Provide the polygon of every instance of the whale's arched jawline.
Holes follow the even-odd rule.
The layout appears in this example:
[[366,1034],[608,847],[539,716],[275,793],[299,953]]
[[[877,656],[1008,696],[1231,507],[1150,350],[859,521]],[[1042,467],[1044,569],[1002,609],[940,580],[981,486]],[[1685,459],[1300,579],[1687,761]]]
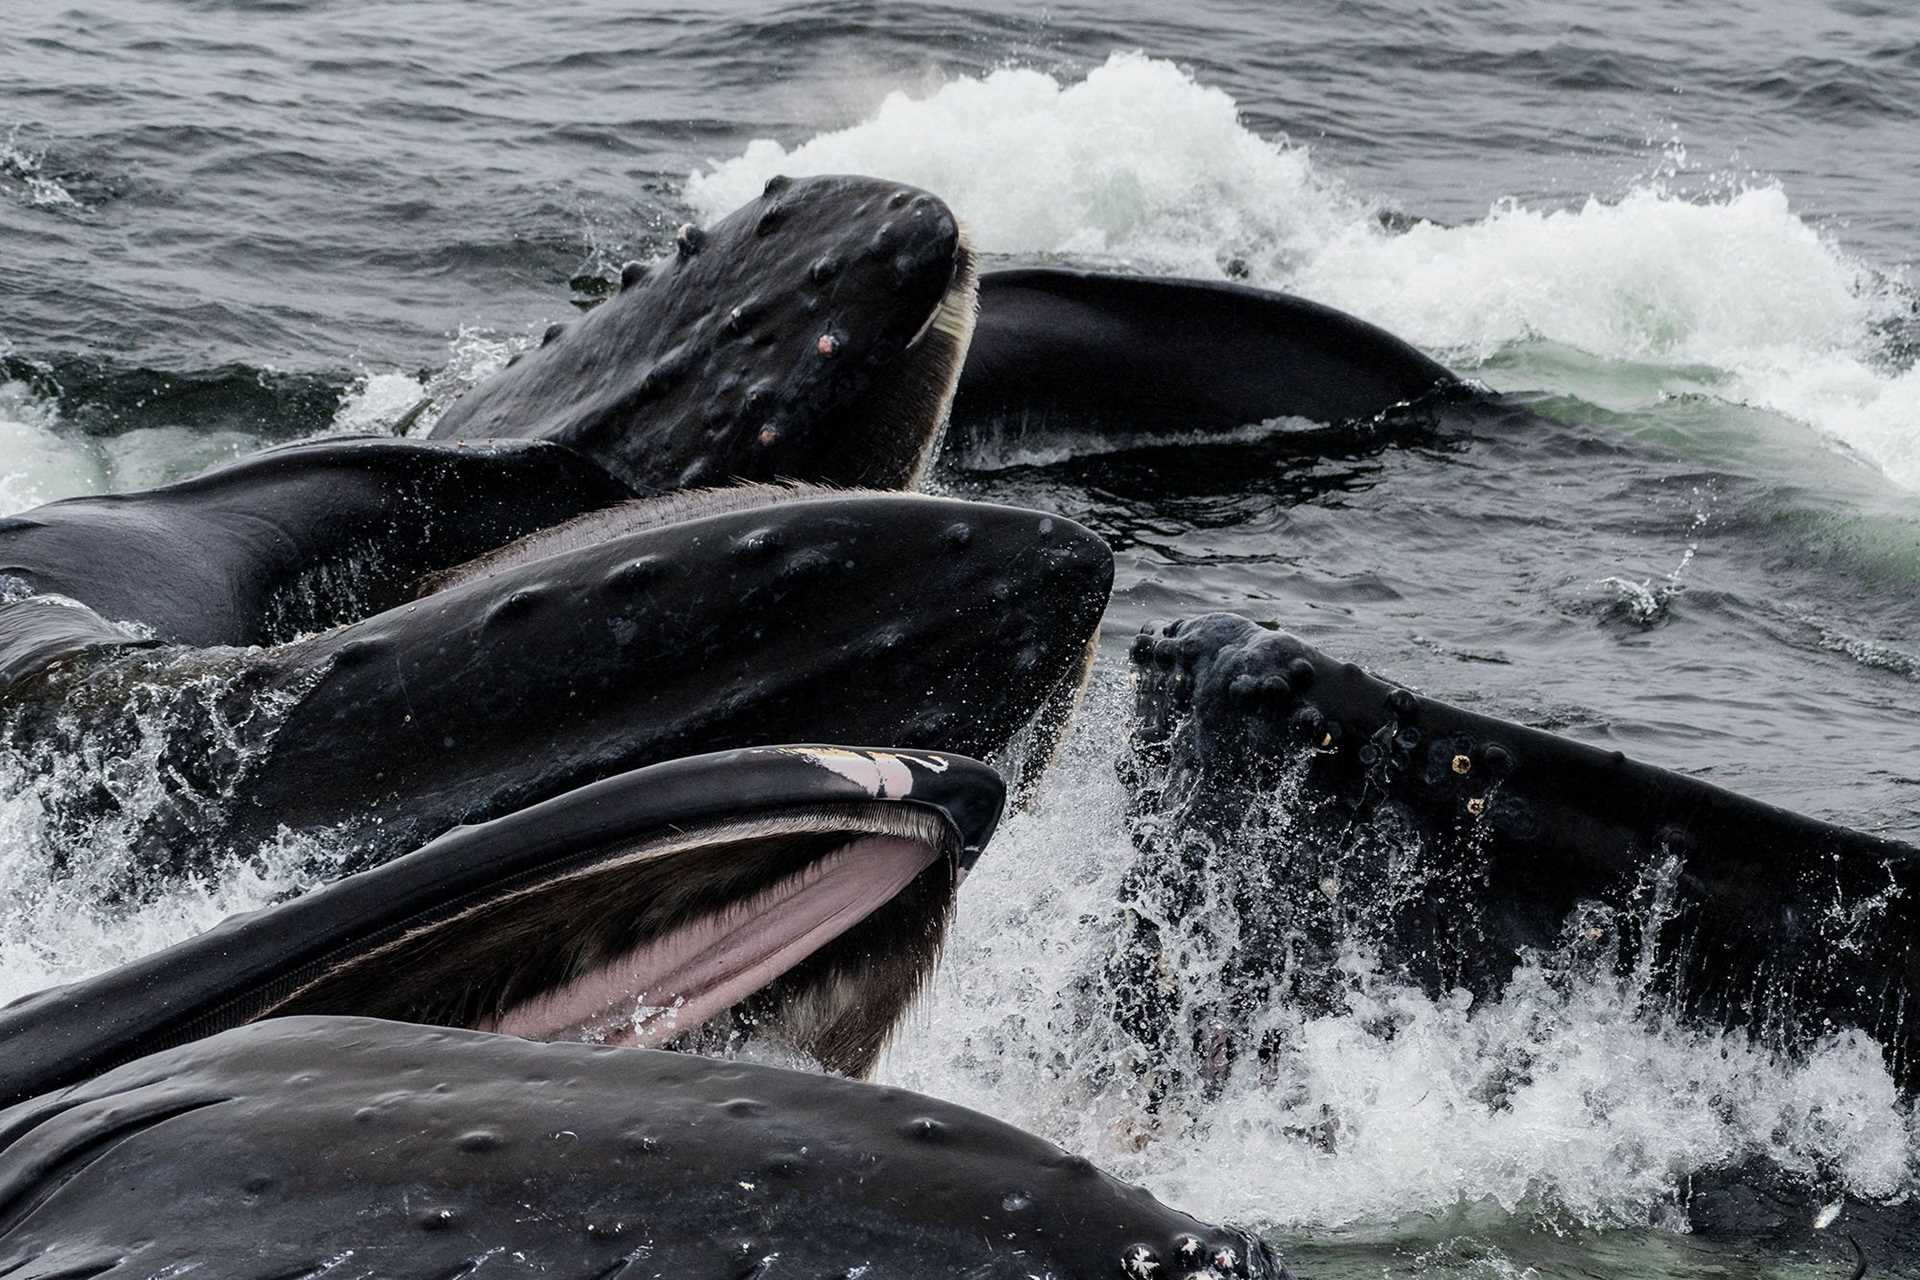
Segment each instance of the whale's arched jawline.
[[959,852],[950,826],[925,810],[899,805],[838,805],[713,824],[598,850],[450,903],[342,949],[252,1016],[341,1012],[545,1039],[683,1047],[710,1018],[723,1021],[732,1039],[770,1036],[843,1074],[865,1074],[936,965],[954,904]]

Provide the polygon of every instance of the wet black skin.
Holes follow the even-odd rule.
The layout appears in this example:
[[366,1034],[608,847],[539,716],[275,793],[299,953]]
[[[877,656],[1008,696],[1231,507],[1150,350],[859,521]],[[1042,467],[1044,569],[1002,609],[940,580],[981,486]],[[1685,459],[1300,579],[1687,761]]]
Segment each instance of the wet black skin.
[[[283,903],[231,918],[207,932],[87,980],[35,993],[0,1009],[0,1107],[79,1083],[139,1057],[260,1019],[294,1012],[381,1017],[467,1028],[571,978],[585,957],[616,955],[706,914],[724,913],[864,833],[912,834],[941,853],[919,881],[753,1000],[766,1029],[835,1069],[863,1073],[933,971],[958,885],[991,838],[1005,797],[999,775],[975,761],[945,753],[781,746],[744,749],[676,760],[608,778],[487,823],[457,829],[407,855]],[[909,785],[879,795],[820,763],[821,755],[887,760]],[[797,1025],[781,1011],[823,990],[833,1014]],[[652,862],[632,862],[633,849],[677,841]],[[840,982],[855,995],[833,1005]]]
[[[868,740],[992,757],[1038,714],[1070,708],[1111,583],[1112,558],[1101,540],[1073,522],[1036,512],[913,495],[805,496],[770,489],[748,497],[773,504],[700,517],[701,500],[668,499],[674,522],[623,534],[590,522],[570,549],[506,566],[352,625],[269,650],[92,649],[9,686],[11,740],[112,753],[162,728],[172,801],[154,816],[123,891],[137,894],[230,850],[249,852],[278,829],[344,828],[369,863],[419,845],[460,822],[484,821],[626,769],[704,751],[784,741]],[[706,500],[736,509],[747,497],[723,490]],[[0,605],[0,638],[21,606]],[[236,726],[230,734],[209,729],[208,717]]]
[[[844,486],[907,488],[921,472],[944,416],[973,315],[971,260],[952,212],[934,196],[900,184],[852,175],[770,180],[764,194],[706,230],[683,228],[674,253],[654,265],[628,264],[618,295],[566,328],[555,327],[541,347],[456,400],[431,429],[435,439],[534,438],[562,442],[589,455],[643,494],[744,480],[800,479]],[[923,331],[951,292],[961,331]]]
[[[1226,613],[1147,626],[1134,643],[1138,702],[1131,750],[1122,765],[1141,824],[1132,891],[1185,902],[1208,866],[1246,865],[1223,850],[1263,848],[1242,895],[1262,902],[1243,931],[1238,981],[1264,991],[1289,948],[1308,984],[1323,961],[1303,939],[1357,929],[1380,944],[1388,961],[1435,992],[1462,985],[1482,995],[1501,988],[1523,949],[1565,949],[1626,972],[1645,962],[1653,990],[1687,1015],[1744,1027],[1787,1047],[1844,1027],[1863,1027],[1887,1049],[1896,1080],[1920,1087],[1920,849],[1811,819],[1603,749],[1448,705],[1336,661],[1291,636]],[[1145,926],[1123,970],[1127,1016],[1164,1044],[1178,1029],[1156,1026],[1166,1001],[1137,979],[1153,933]],[[1275,789],[1299,786],[1290,828],[1270,830]],[[1393,854],[1417,850],[1418,882],[1394,881]]]
[[583,457],[557,445],[514,441],[466,446],[376,438],[322,441],[270,449],[186,481],[140,492],[62,500],[0,521],[0,579],[17,578],[27,590],[76,598],[113,622],[141,622],[163,640],[190,645],[265,645],[384,609],[409,597],[413,581],[424,573],[453,566],[537,529],[633,496],[630,490]]
[[823,1076],[646,1050],[567,1045],[361,1019],[305,1017],[266,1021],[138,1061],[72,1089],[0,1111],[0,1270],[14,1280],[101,1275],[164,1276],[177,1266],[226,1280],[346,1274],[422,1280],[486,1272],[601,1277],[966,1277],[970,1280],[1116,1280],[1130,1255],[1153,1261],[1152,1276],[1277,1278],[1285,1272],[1263,1245],[1174,1211],[1050,1144],[978,1113],[914,1093]]
[[1464,394],[1464,386],[1455,375],[1402,340],[1375,326],[1304,298],[1228,283],[1047,268],[985,272],[979,281],[980,313],[956,397],[945,451],[962,465],[988,441],[1015,442],[1028,433],[1120,429],[1143,435],[1221,432],[1282,417],[1333,426],[1372,422],[1396,407],[1438,395]]
[[1913,1280],[1920,1275],[1920,1251],[1913,1246],[1920,1237],[1920,1204],[1910,1199],[1884,1204],[1848,1196],[1841,1187],[1789,1172],[1764,1161],[1753,1160],[1731,1168],[1694,1176],[1684,1205],[1693,1234],[1722,1242],[1748,1245],[1756,1256],[1777,1257],[1788,1250],[1836,1280]]

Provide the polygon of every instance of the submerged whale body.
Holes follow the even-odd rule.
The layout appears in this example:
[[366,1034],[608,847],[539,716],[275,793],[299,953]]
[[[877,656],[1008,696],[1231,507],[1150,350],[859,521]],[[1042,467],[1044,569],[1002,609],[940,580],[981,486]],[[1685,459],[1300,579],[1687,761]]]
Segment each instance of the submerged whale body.
[[137,624],[162,641],[199,646],[272,644],[388,608],[410,598],[415,578],[459,564],[541,528],[634,496],[599,466],[563,447],[528,440],[462,445],[368,438],[318,441],[268,449],[186,481],[143,491],[58,501],[0,521],[0,586],[12,579],[15,593],[57,595],[79,601],[111,621]]
[[464,1275],[482,1267],[584,1276],[903,1276],[981,1280],[1177,1275],[1213,1280],[1274,1280],[1286,1271],[1258,1240],[1180,1214],[1046,1142],[976,1112],[917,1094],[816,1075],[646,1050],[534,1044],[516,1038],[361,1019],[305,1017],[270,1020],[148,1057],[81,1085],[0,1111],[0,1271],[22,1280],[114,1273],[165,1275],[184,1269],[236,1279],[325,1274],[338,1265],[396,1280]]
[[[1234,985],[1264,991],[1286,966],[1308,997],[1337,998],[1333,948],[1356,930],[1393,966],[1433,990],[1497,991],[1524,954],[1562,951],[1645,975],[1686,1015],[1743,1026],[1789,1047],[1849,1026],[1864,1029],[1886,1047],[1895,1079],[1920,1087],[1920,1038],[1910,1009],[1920,994],[1920,849],[1773,807],[1613,752],[1448,705],[1334,660],[1293,637],[1225,613],[1147,626],[1133,645],[1138,705],[1125,766],[1142,853],[1131,873],[1131,893],[1176,914],[1195,899],[1199,879],[1249,865],[1226,851],[1254,848],[1252,878],[1230,889],[1244,908]],[[1174,1050],[1184,1032],[1166,1021],[1175,1004],[1155,980],[1156,929],[1141,917],[1115,968],[1123,1019],[1164,1050]],[[1274,797],[1299,796],[1273,826]]]
[[1112,578],[1112,557],[1098,537],[1066,519],[995,505],[909,495],[838,493],[767,487],[628,503],[536,535],[437,583],[422,600],[288,644],[259,651],[162,646],[83,617],[70,650],[9,640],[77,613],[39,599],[0,604],[0,654],[27,654],[0,678],[8,703],[7,742],[61,759],[163,754],[165,798],[142,821],[134,859],[115,874],[120,893],[138,895],[253,848],[280,831],[326,831],[349,841],[363,866],[417,846],[458,824],[488,820],[615,773],[691,753],[772,742],[847,739],[993,755],[1038,717],[1043,737],[1057,733],[1076,696]]
[[555,1039],[636,1045],[684,1044],[710,1022],[729,1044],[770,1037],[838,1071],[865,1072],[933,970],[961,880],[992,837],[1005,793],[997,774],[980,763],[946,753],[783,745],[696,756],[617,775],[487,823],[457,829],[407,855],[297,898],[236,917],[200,935],[87,980],[35,993],[0,1010],[0,1106],[80,1082],[146,1054],[268,1017],[298,1013],[373,1016]]
[[888,489],[912,487],[924,470],[934,434],[945,418],[974,323],[975,288],[971,250],[951,210],[931,194],[876,178],[833,176],[770,180],[763,195],[707,229],[681,228],[673,255],[653,264],[627,264],[618,295],[570,326],[551,329],[543,345],[454,401],[431,429],[437,439],[539,438],[575,447],[643,494],[726,482],[787,479]]
[[1027,268],[984,273],[979,280],[980,313],[955,399],[946,451],[963,463],[994,445],[1006,446],[1049,433],[1095,431],[1145,442],[1184,435],[1215,434],[1286,418],[1333,428],[1371,422],[1415,402],[1464,392],[1465,386],[1452,372],[1384,329],[1305,298],[1230,283],[1049,268]]

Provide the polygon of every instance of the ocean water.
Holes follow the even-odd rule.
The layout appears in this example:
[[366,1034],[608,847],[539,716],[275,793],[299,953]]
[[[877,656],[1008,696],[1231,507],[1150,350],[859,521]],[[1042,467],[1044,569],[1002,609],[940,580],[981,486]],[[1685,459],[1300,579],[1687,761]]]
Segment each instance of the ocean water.
[[[1314,0],[1297,5],[695,4],[666,8],[219,0],[50,6],[0,4],[0,509],[163,482],[280,439],[387,429],[425,393],[444,398],[502,364],[627,259],[661,252],[676,225],[727,211],[775,172],[868,171],[928,186],[959,210],[989,266],[1049,262],[1246,279],[1307,294],[1380,323],[1502,394],[1501,407],[1436,440],[1303,457],[1261,430],[1152,448],[1121,437],[1008,438],[942,463],[937,488],[1063,510],[1107,535],[1120,565],[1105,647],[1078,729],[1029,811],[1014,816],[968,886],[947,966],[880,1074],[1032,1127],[1201,1215],[1257,1223],[1311,1276],[1845,1276],[1858,1238],[1875,1275],[1920,1275],[1920,1124],[1866,1041],[1843,1032],[1796,1061],[1665,1019],[1631,983],[1539,965],[1484,1008],[1399,988],[1349,955],[1358,1006],[1339,1018],[1270,1010],[1298,1047],[1279,1078],[1237,1078],[1149,1123],[1113,1066],[1113,1033],[1082,1007],[1130,847],[1112,763],[1126,720],[1125,640],[1143,620],[1220,607],[1250,613],[1438,696],[1590,739],[1837,821],[1920,840],[1920,58],[1920,11],[1895,3]],[[292,888],[309,850],[284,850],[123,919],[93,912],[32,855],[60,797],[13,774],[0,797],[0,999],[119,962]],[[1703,1186],[1795,1186],[1801,1228],[1762,1240],[1708,1221]],[[145,779],[137,761],[117,781],[136,804]]]

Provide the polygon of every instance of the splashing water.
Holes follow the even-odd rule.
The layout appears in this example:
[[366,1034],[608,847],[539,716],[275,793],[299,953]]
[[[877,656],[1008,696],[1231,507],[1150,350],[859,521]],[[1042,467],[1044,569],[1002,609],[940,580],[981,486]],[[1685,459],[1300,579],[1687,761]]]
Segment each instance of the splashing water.
[[[1125,871],[1135,857],[1111,744],[1126,737],[1126,678],[1103,663],[1072,739],[1032,810],[1011,817],[962,895],[954,936],[930,997],[881,1063],[880,1078],[963,1102],[1043,1134],[1203,1216],[1368,1238],[1431,1231],[1434,1220],[1475,1205],[1478,1213],[1585,1226],[1685,1228],[1688,1176],[1761,1158],[1790,1173],[1835,1180],[1851,1195],[1880,1201],[1920,1192],[1920,1121],[1899,1095],[1875,1042],[1854,1031],[1829,1036],[1793,1061],[1778,1057],[1746,1034],[1684,1025],[1661,1013],[1645,969],[1620,978],[1582,954],[1539,956],[1520,967],[1499,999],[1477,1002],[1461,990],[1433,997],[1386,974],[1363,946],[1349,946],[1337,959],[1345,1005],[1327,1013],[1274,1002],[1258,1016],[1287,1046],[1267,1069],[1250,1060],[1169,1098],[1158,1120],[1145,1113],[1141,1081],[1123,1066],[1127,1038],[1084,992],[1114,946]],[[1216,955],[1232,943],[1233,914],[1198,911],[1184,922],[1190,938],[1211,934],[1215,946],[1185,948],[1179,978],[1196,1002],[1218,997]]]
[[427,395],[421,379],[403,373],[365,371],[341,395],[340,403],[327,435],[393,434]]
[[23,381],[0,381],[0,488],[0,514],[9,514],[60,498],[104,491],[107,487],[106,467],[98,452],[62,433],[57,405]]
[[400,434],[413,438],[425,438],[447,405],[478,383],[507,366],[514,356],[537,346],[542,325],[520,334],[501,335],[475,326],[463,326],[448,342],[448,360],[438,370],[418,377],[401,372],[365,370],[343,391],[327,435]]
[[1242,257],[1262,278],[1275,278],[1314,254],[1369,211],[1314,168],[1305,150],[1263,140],[1240,126],[1234,101],[1221,90],[1201,86],[1169,61],[1118,53],[1078,83],[1065,85],[1038,71],[1004,68],[981,79],[957,78],[920,100],[895,92],[863,124],[821,135],[788,152],[773,141],[757,140],[739,157],[688,179],[686,198],[703,217],[717,217],[753,197],[774,173],[866,172],[896,178],[938,192],[965,219],[976,246],[989,253],[1063,255],[1218,277],[1231,257]]
[[[1472,367],[1513,349],[1548,343],[1666,371],[1657,387],[1635,386],[1630,401],[1695,390],[1704,367],[1712,395],[1799,419],[1856,449],[1901,483],[1920,488],[1920,368],[1887,346],[1880,329],[1911,307],[1904,286],[1855,260],[1795,212],[1779,184],[1731,180],[1706,199],[1682,198],[1659,176],[1567,209],[1534,209],[1504,200],[1477,222],[1450,227],[1420,221],[1399,235],[1382,228],[1371,205],[1317,165],[1307,149],[1247,130],[1231,98],[1163,60],[1119,53],[1073,84],[1024,68],[950,80],[922,98],[895,92],[864,122],[786,148],[765,138],[686,181],[685,197],[703,217],[716,217],[754,195],[773,173],[871,172],[930,187],[954,205],[981,251],[1215,278],[1233,274],[1312,297],[1369,319],[1457,364]],[[1666,142],[1655,172],[1672,168],[1678,142]]]
[[1650,578],[1637,581],[1617,575],[1608,575],[1594,585],[1610,589],[1614,595],[1614,605],[1631,623],[1643,628],[1649,628],[1668,620],[1671,605],[1684,591],[1684,576],[1698,554],[1700,532],[1705,528],[1710,515],[1705,506],[1695,511],[1691,527],[1693,535],[1675,567],[1666,574],[1657,585]]
[[[1135,1049],[1095,984],[1120,934],[1116,913],[1135,854],[1113,744],[1125,740],[1131,693],[1118,663],[1101,662],[1072,735],[1029,809],[1012,816],[961,896],[955,931],[932,992],[882,1060],[879,1079],[956,1100],[1037,1132],[1203,1216],[1252,1222],[1265,1229],[1395,1239],[1428,1233],[1435,1218],[1460,1212],[1597,1227],[1661,1225],[1684,1230],[1689,1175],[1758,1159],[1877,1201],[1920,1192],[1920,1120],[1898,1094],[1876,1044],[1856,1031],[1830,1035],[1795,1060],[1783,1060],[1743,1033],[1706,1030],[1661,1016],[1646,969],[1622,977],[1578,954],[1537,956],[1521,966],[1499,999],[1477,1002],[1461,990],[1432,996],[1385,973],[1363,943],[1350,940],[1331,969],[1343,1001],[1331,1012],[1274,999],[1257,1018],[1285,1047],[1264,1067],[1250,1056],[1221,1077],[1197,1078],[1164,1097],[1157,1116],[1128,1060]],[[74,796],[109,776],[122,799],[116,816],[88,826],[84,843],[106,865],[128,858],[138,820],[168,801],[158,749],[129,755],[110,776],[75,755],[59,771],[35,771],[17,751],[0,758],[0,1000],[96,972],[205,929],[227,915],[310,889],[338,870],[340,850],[290,835],[129,909],[103,908],[86,875],[51,874],[41,850]],[[1194,1005],[1219,998],[1219,956],[1235,942],[1236,912],[1203,908],[1176,922],[1188,939],[1178,978]],[[786,1051],[750,1044],[744,1054],[800,1066]],[[1831,909],[1854,919],[1873,904],[1834,904]]]
[[0,142],[0,191],[15,190],[25,203],[33,207],[51,209],[80,209],[82,205],[56,178],[43,172],[45,153],[20,145],[17,129],[9,132],[5,140]]
[[[223,856],[183,877],[150,872],[155,831],[167,849],[200,822],[216,821],[303,691],[232,697],[245,675],[206,671],[191,657],[149,659],[142,653],[122,678],[107,676],[111,713],[85,705],[98,695],[81,684],[55,697],[64,704],[47,715],[30,706],[15,709],[0,732],[0,1001],[114,966],[202,930],[228,915],[288,892],[303,892],[336,873],[347,850],[324,836],[283,832],[260,850]],[[71,671],[50,677],[55,683],[80,679]]]

